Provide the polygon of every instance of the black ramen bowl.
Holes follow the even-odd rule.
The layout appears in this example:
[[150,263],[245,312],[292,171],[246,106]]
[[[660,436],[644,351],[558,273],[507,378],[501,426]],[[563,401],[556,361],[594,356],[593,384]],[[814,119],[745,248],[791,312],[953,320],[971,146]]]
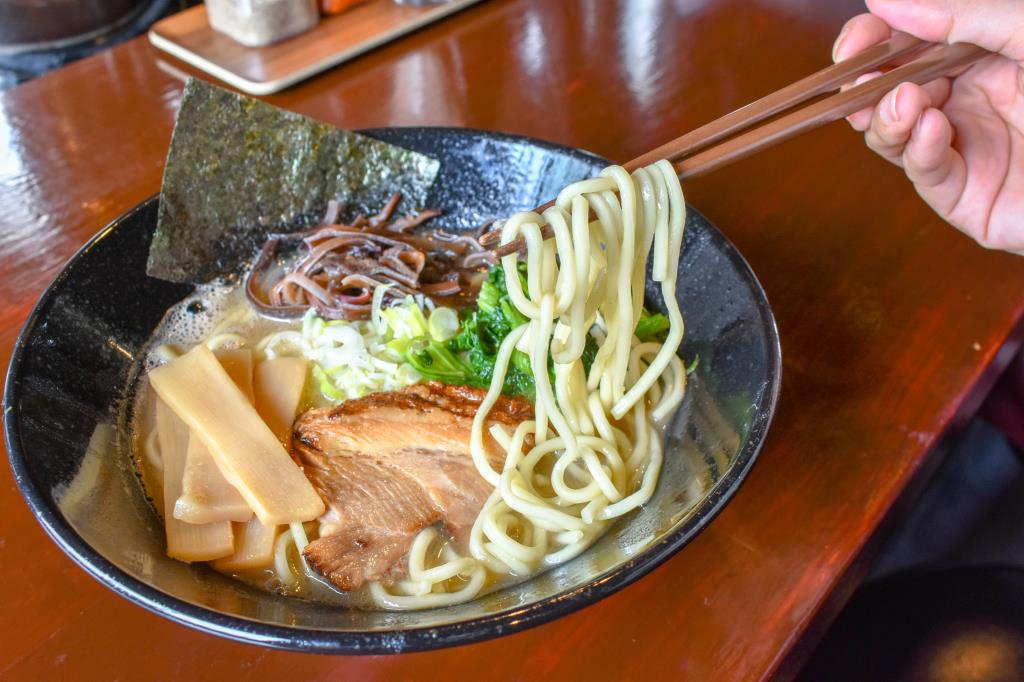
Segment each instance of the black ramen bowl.
[[[162,524],[145,498],[131,461],[126,431],[132,382],[144,344],[168,308],[193,293],[192,287],[149,278],[145,273],[148,248],[155,226],[158,197],[145,202],[103,230],[72,259],[42,297],[20,335],[8,373],[4,401],[6,442],[16,482],[42,526],[67,554],[113,591],[159,614],[198,629],[242,641],[293,650],[355,654],[371,654],[431,649],[486,639],[539,624],[588,605],[630,584],[673,555],[705,527],[734,493],[751,468],[766,435],[779,391],[780,349],[773,316],[762,289],[740,254],[702,215],[690,209],[680,270],[680,301],[687,324],[682,353],[688,364],[697,359],[684,403],[668,428],[664,469],[653,499],[645,507],[618,520],[592,548],[573,560],[522,583],[458,606],[413,612],[359,611],[265,593],[220,575],[204,565],[190,565],[166,558]],[[443,226],[471,228],[487,220],[541,204],[568,183],[597,173],[608,162],[591,154],[512,136],[460,129],[367,130],[369,135],[439,158],[442,168],[428,204],[444,210]],[[659,307],[658,289],[650,286],[648,304]]]

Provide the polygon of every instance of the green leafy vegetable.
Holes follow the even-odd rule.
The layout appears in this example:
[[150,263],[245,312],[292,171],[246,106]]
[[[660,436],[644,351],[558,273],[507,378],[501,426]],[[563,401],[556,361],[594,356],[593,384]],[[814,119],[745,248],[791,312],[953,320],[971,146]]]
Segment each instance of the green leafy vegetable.
[[589,374],[590,369],[596,357],[598,349],[597,343],[593,336],[588,335],[581,358],[584,368],[586,374]]
[[667,317],[660,313],[651,313],[644,308],[641,312],[641,318],[638,322],[634,333],[641,342],[655,341],[662,342],[665,340],[670,325]]
[[687,376],[691,375],[698,368],[700,360],[700,356],[696,355],[690,365],[686,367],[686,372]]
[[406,351],[404,355],[405,360],[418,372],[423,376],[439,380],[449,384],[476,385],[474,371],[444,344],[435,341],[423,338],[415,340]]
[[[418,337],[410,342],[390,343],[389,347],[401,353],[405,361],[424,377],[448,383],[487,388],[491,382],[499,348],[510,332],[530,321],[513,306],[507,291],[504,269],[496,265],[490,271],[478,294],[477,307],[463,314],[459,332],[446,342],[427,336]],[[529,355],[514,349],[505,377],[503,393],[510,396],[522,396],[531,401],[535,400],[536,386]],[[585,370],[589,371],[597,352],[597,342],[589,335],[582,356]],[[519,263],[518,274],[522,287],[526,289],[525,263]],[[554,383],[554,362],[549,359],[550,382]],[[393,328],[397,321],[389,317],[387,321]]]
[[[510,301],[505,283],[504,270],[500,267],[493,267],[490,271],[478,295],[476,308],[463,315],[460,332],[444,343],[424,338],[418,339],[403,349],[403,358],[425,378],[438,380],[451,384],[459,384],[485,388],[489,386],[492,379],[498,351],[502,342],[512,330],[528,322],[527,318],[517,311]],[[535,399],[536,389],[529,357],[517,349],[512,355],[503,388],[504,393],[511,396],[520,395],[530,400]],[[522,285],[525,289],[525,264],[521,264],[519,274]]]

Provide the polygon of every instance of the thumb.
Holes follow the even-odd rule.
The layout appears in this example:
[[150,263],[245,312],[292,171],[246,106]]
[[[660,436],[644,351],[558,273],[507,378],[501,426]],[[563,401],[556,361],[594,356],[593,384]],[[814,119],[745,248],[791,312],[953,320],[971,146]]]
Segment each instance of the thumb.
[[928,41],[952,43],[965,42],[974,44],[1019,62],[1024,62],[1024,3],[1019,0],[867,0],[868,9],[894,28],[911,34]]

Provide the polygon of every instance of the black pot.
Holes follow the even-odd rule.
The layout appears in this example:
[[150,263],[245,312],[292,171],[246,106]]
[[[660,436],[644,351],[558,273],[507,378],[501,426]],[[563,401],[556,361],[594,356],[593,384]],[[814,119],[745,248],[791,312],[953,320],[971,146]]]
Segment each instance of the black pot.
[[150,4],[150,0],[3,0],[0,4],[0,52],[14,52],[53,49],[92,39],[111,31],[140,13]]

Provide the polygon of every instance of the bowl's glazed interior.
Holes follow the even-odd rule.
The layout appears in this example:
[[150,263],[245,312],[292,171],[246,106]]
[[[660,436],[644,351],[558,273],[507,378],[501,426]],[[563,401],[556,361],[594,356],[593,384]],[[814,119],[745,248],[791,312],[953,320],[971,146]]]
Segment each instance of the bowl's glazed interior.
[[[155,223],[157,200],[152,198],[104,230],[73,259],[43,297],[25,328],[11,366],[4,398],[7,446],[18,485],[45,529],[83,567],[115,591],[159,613],[201,629],[242,640],[293,649],[353,653],[375,653],[432,648],[487,638],[542,622],[592,602],[638,578],[679,549],[710,521],[747,473],[763,441],[778,392],[780,357],[774,321],[762,290],[742,258],[715,228],[691,208],[680,272],[680,300],[686,323],[685,360],[699,358],[683,405],[668,430],[664,470],[654,498],[644,508],[619,520],[594,546],[578,558],[534,578],[463,605],[417,612],[354,611],[262,592],[222,576],[203,565],[188,565],[165,557],[162,525],[145,499],[130,460],[125,424],[131,377],[139,352],[168,307],[192,293],[191,287],[153,279],[144,275],[148,247]],[[443,165],[429,205],[444,209],[444,227],[474,228],[487,220],[543,203],[565,185],[598,172],[607,161],[584,153],[515,137],[457,129],[381,129],[369,134],[438,158]],[[658,288],[649,285],[649,304],[658,307]]]

